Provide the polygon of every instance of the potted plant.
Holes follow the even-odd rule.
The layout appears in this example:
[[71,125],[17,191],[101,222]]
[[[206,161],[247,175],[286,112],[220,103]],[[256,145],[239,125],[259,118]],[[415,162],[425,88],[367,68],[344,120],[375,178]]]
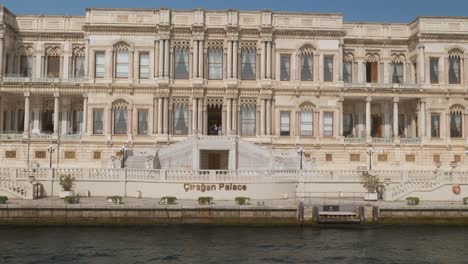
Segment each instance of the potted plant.
[[376,201],[378,200],[378,196],[377,189],[379,185],[379,180],[377,176],[373,175],[366,171],[361,176],[361,182],[363,186],[367,191],[364,196],[364,200],[369,201]]
[[6,203],[8,199],[8,197],[6,196],[0,196],[0,204],[6,204]]
[[73,190],[72,189],[74,185],[75,178],[73,177],[69,174],[65,175],[61,175],[59,179],[62,189],[59,193],[59,197],[63,199],[68,196],[73,196],[74,194]]
[[120,196],[109,196],[111,197],[107,197],[107,201],[110,202],[112,202],[114,204],[122,204],[122,197]]
[[64,202],[68,204],[78,204],[80,201],[81,196],[80,194],[76,194],[78,195],[67,196],[64,198]]
[[175,197],[170,196],[166,196],[161,198],[159,204],[164,205],[175,205],[177,200],[177,198]]
[[213,202],[213,197],[199,197],[198,199],[198,203],[201,205],[208,205],[213,203],[212,200]]
[[406,199],[408,207],[409,206],[415,206],[419,205],[420,201],[421,200],[417,197],[407,197]]
[[250,200],[250,198],[248,197],[235,197],[235,200],[236,204],[241,205],[248,205]]

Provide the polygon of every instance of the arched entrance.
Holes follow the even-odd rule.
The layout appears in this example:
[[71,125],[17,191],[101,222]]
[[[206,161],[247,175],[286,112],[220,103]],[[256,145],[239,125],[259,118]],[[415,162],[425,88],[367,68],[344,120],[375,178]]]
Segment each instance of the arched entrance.
[[207,134],[210,135],[217,135],[221,134],[222,126],[222,106],[217,104],[213,105],[208,105],[207,108]]

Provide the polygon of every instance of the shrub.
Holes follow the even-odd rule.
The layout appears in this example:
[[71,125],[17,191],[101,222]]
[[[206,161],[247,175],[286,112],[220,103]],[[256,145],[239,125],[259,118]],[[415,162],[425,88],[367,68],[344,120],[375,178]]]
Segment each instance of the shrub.
[[235,200],[238,205],[248,205],[250,200],[250,198],[246,197],[235,197]]
[[468,197],[464,197],[463,200],[463,204],[467,205],[468,203]]
[[111,196],[106,198],[108,199],[106,200],[110,200],[115,204],[122,204],[122,197],[120,196]]
[[78,193],[77,195],[69,196],[65,197],[64,201],[66,202],[64,203],[71,204],[78,204],[80,201],[81,196]]
[[75,178],[73,177],[69,174],[65,175],[61,175],[59,179],[60,180],[60,184],[62,187],[64,191],[71,191],[74,185]]
[[7,202],[8,198],[7,196],[0,196],[0,204],[5,204]]
[[374,193],[376,192],[379,185],[379,179],[377,176],[373,175],[368,172],[363,172],[363,174],[361,176],[361,182],[364,188],[370,193]]
[[412,206],[414,206],[419,205],[420,201],[421,200],[417,197],[407,197],[406,200],[407,201],[407,205]]
[[203,205],[212,204],[213,198],[214,197],[199,197],[198,199],[198,203],[201,205]]
[[176,197],[168,196],[164,196],[166,197],[162,197],[159,203],[159,204],[172,205],[176,204],[177,197],[176,199]]

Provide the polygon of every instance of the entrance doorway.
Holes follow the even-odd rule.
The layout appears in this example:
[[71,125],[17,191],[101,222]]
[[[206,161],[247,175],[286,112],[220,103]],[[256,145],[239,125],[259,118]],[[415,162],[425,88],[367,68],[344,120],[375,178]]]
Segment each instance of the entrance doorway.
[[228,168],[229,152],[228,150],[201,150],[200,153],[200,169],[205,170],[227,170]]
[[209,105],[207,110],[207,129],[208,135],[217,135],[221,134],[222,122],[222,106],[218,105]]
[[382,120],[381,116],[377,115],[372,115],[371,118],[372,120],[371,125],[372,123],[371,130],[371,136],[374,138],[381,138],[382,136]]
[[42,123],[41,132],[49,133],[52,133],[54,128],[53,119],[54,112],[50,110],[47,110],[42,113],[42,118],[41,125]]

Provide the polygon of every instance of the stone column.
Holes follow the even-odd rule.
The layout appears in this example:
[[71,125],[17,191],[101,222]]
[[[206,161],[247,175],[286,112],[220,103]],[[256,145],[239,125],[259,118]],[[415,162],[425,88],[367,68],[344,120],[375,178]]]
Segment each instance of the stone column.
[[197,100],[198,99],[194,98],[192,100],[192,134],[195,134],[197,130]]
[[88,121],[88,95],[85,94],[83,98],[83,127],[81,133],[84,134],[88,134]]
[[269,99],[267,100],[266,101],[266,133],[267,135],[271,135],[271,100]]
[[261,49],[260,66],[260,72],[261,78],[259,79],[265,79],[265,55],[266,51],[265,46],[266,46],[266,42],[261,42]]
[[228,41],[228,45],[227,62],[227,79],[232,78],[232,58],[233,56],[232,41]]
[[[339,54],[338,61],[337,65],[339,74],[339,81],[343,81],[343,48],[344,50],[343,40],[340,40],[339,47]],[[341,132],[340,137],[342,134]]]
[[425,99],[421,98],[420,102],[420,106],[418,119],[419,123],[419,137],[421,138],[425,136]]
[[370,97],[366,97],[366,118],[365,122],[366,130],[366,137],[369,138],[371,137],[371,104],[372,98]]
[[424,45],[423,47],[422,45],[418,47],[418,60],[419,70],[420,82],[418,83],[422,84],[425,83],[425,61],[424,56],[425,58]]
[[158,100],[158,121],[157,130],[157,134],[162,134],[162,129],[163,111],[163,98],[159,97]]
[[58,135],[59,129],[59,95],[60,94],[56,93],[54,95],[54,124],[53,131],[54,135]]
[[233,58],[232,66],[232,70],[233,78],[237,78],[238,64],[237,66],[238,56],[237,45],[237,41],[233,41],[233,49],[232,54],[233,52],[232,60]]
[[232,114],[232,130],[236,132],[237,135],[237,123],[238,119],[237,114],[237,100],[235,99],[233,99],[233,104],[232,109],[233,107]]
[[29,92],[25,92],[24,94],[25,98],[24,117],[24,130],[23,134],[27,135],[29,134],[30,126],[30,94]]
[[132,125],[133,119],[133,108],[132,104],[129,104],[127,110],[127,134],[130,138],[133,132],[133,123]]
[[113,65],[113,58],[114,54],[112,49],[108,49],[106,52],[106,71],[107,79],[111,80],[113,77],[114,73],[113,68],[114,70],[112,63]]
[[170,62],[169,51],[170,47],[169,46],[169,40],[164,40],[164,73],[164,77],[169,77],[169,60]]
[[395,138],[399,137],[398,130],[398,123],[399,125],[398,117],[399,119],[398,112],[398,107],[399,99],[398,97],[394,97],[393,100],[393,137]]
[[164,115],[163,119],[164,118],[163,132],[164,134],[168,134],[169,130],[168,131],[169,122],[168,101],[168,99],[170,98],[166,97],[162,99],[164,104],[163,109]]
[[231,127],[231,119],[232,115],[231,106],[232,108],[231,101],[233,99],[228,98],[227,101],[227,111],[226,126],[226,130],[225,134],[229,134],[230,133],[232,128]]
[[261,99],[261,103],[260,116],[260,134],[261,136],[264,135],[265,131],[265,99]]
[[198,101],[198,119],[197,117],[198,125],[198,131],[201,135],[202,134],[204,130],[203,129],[203,111],[204,113],[203,106],[203,102],[202,98],[200,98],[196,101]]
[[199,51],[198,60],[198,76],[199,78],[203,78],[204,62],[204,49],[203,40],[199,41],[199,48],[198,53]]
[[193,64],[192,62],[193,68],[193,78],[197,78],[198,76],[198,40],[195,40],[193,46]]
[[339,124],[339,135],[337,136],[343,136],[343,115],[344,117],[343,108],[343,104],[344,98],[340,98],[339,101],[339,116],[338,120]]
[[[158,77],[163,77],[164,75],[164,70],[163,72],[164,66],[164,40],[159,40],[159,48],[158,53],[159,51],[158,66]],[[159,134],[159,131],[158,132]]]
[[266,66],[266,77],[267,79],[271,79],[271,71],[272,67],[271,62],[272,61],[271,58],[271,42],[267,42],[267,49]]
[[465,109],[465,113],[464,128],[465,128],[463,132],[464,132],[465,136],[465,140],[468,141],[468,108],[466,111]]
[[4,64],[4,58],[5,60],[4,51],[4,39],[2,38],[0,38],[0,77],[3,76],[4,66],[3,68]]
[[[2,132],[4,132],[5,129],[3,125],[4,125],[4,113],[3,109],[4,110],[3,106],[4,106],[3,100],[4,96],[3,95],[2,97],[0,93],[0,130]],[[0,63],[1,65],[1,60]]]

